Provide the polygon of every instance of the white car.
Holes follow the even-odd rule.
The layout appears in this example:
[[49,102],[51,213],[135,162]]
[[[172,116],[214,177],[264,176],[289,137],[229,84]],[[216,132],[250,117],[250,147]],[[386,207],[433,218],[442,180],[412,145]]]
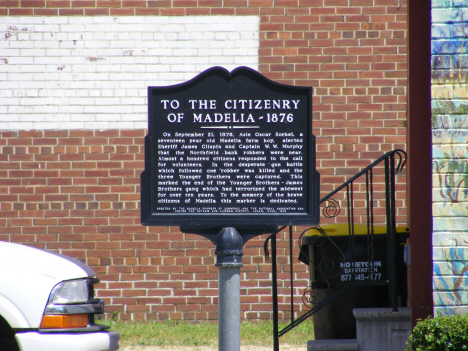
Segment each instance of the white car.
[[105,351],[117,350],[120,337],[117,332],[107,331],[108,327],[95,324],[95,315],[104,313],[104,302],[94,297],[94,284],[99,282],[94,271],[86,265],[75,259],[59,254],[12,243],[0,242],[0,350],[5,351]]

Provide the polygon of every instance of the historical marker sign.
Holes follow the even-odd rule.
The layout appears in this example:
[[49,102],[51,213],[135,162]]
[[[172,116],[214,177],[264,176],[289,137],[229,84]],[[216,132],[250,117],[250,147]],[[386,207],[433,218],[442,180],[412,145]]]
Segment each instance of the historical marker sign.
[[217,229],[231,226],[241,230],[258,227],[299,224],[319,224],[319,175],[315,169],[315,138],[312,134],[312,88],[282,85],[271,81],[249,68],[241,67],[230,73],[221,67],[213,67],[188,82],[171,87],[148,87],[149,133],[145,140],[145,169],[141,176],[141,219],[143,225],[179,225],[185,228],[202,229]]

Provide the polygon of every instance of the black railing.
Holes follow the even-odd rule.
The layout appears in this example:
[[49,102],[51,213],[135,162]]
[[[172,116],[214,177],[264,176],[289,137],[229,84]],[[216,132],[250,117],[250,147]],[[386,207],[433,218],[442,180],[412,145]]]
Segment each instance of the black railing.
[[[273,323],[274,351],[279,351],[279,337],[283,335],[310,317],[324,307],[356,286],[368,286],[387,285],[389,289],[389,305],[396,311],[398,307],[398,295],[396,257],[396,248],[397,244],[396,236],[395,175],[402,170],[406,162],[406,153],[402,150],[394,150],[384,155],[326,196],[320,200],[320,204],[327,204],[323,209],[322,214],[327,218],[337,217],[341,212],[341,203],[345,204],[348,231],[347,256],[326,232],[319,226],[306,229],[299,237],[299,247],[302,247],[302,239],[305,233],[312,229],[319,233],[310,241],[310,245],[319,246],[329,242],[343,261],[350,264],[346,267],[354,267],[356,252],[355,217],[360,216],[359,223],[365,223],[366,241],[365,245],[367,265],[367,275],[341,275],[343,269],[330,258],[324,258],[318,263],[301,249],[300,256],[302,261],[309,263],[309,267],[314,270],[315,281],[305,291],[303,295],[303,303],[310,309],[295,319],[293,300],[294,295],[293,266],[293,229],[289,226],[290,295],[291,303],[290,308],[291,322],[279,331],[279,320],[278,299],[276,235],[288,226],[283,226],[276,232],[270,235],[264,242],[265,258],[269,260],[268,242],[271,241]],[[386,254],[387,258],[385,270],[382,280],[382,273],[376,274],[377,269],[371,268],[376,265],[375,259],[375,243],[374,220],[376,195],[374,180],[374,168],[384,161],[385,206],[386,234]],[[329,295],[317,302],[317,282],[326,287],[331,288],[330,280],[339,275],[346,280],[335,289],[329,289]],[[364,197],[365,207],[364,213],[356,214],[354,205],[356,193],[361,201]],[[342,201],[332,198],[341,191],[345,191]],[[361,191],[355,191],[356,184],[361,187]],[[360,177],[366,177],[363,182],[359,184]],[[399,158],[395,168],[395,157]]]

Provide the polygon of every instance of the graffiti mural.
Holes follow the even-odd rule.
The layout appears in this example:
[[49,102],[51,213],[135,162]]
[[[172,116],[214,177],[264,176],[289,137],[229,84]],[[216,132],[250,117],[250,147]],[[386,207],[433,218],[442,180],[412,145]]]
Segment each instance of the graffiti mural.
[[432,73],[432,131],[433,189],[433,271],[434,309],[435,313],[451,314],[468,312],[468,0],[432,0]]

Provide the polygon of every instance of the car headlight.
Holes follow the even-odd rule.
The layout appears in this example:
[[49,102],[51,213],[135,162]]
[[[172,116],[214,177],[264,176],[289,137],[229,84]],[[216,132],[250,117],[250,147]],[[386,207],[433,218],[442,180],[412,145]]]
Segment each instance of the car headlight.
[[89,293],[88,282],[85,280],[76,280],[72,281],[67,281],[63,282],[56,286],[55,290],[49,302],[55,304],[69,304],[84,303],[88,301],[89,297]]
[[41,330],[54,330],[73,329],[100,330],[108,327],[99,326],[94,323],[94,315],[104,313],[104,301],[94,298],[94,284],[100,281],[94,278],[87,278],[76,280],[64,281],[58,284],[52,289],[40,326]]

